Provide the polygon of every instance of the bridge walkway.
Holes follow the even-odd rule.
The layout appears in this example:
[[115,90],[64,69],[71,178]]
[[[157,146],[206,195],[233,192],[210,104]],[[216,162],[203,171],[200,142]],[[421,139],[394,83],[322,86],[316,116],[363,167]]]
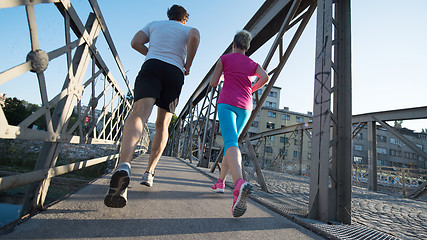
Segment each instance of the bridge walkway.
[[108,189],[110,174],[104,176],[70,197],[50,207],[44,212],[37,215],[17,226],[12,233],[0,236],[0,239],[112,239],[120,238],[131,239],[284,239],[323,239],[322,237],[281,215],[249,199],[247,213],[242,218],[233,218],[231,214],[232,194],[231,189],[227,189],[225,194],[212,193],[209,188],[213,182],[211,178],[179,159],[170,157],[162,157],[157,168],[154,185],[150,188],[138,184],[141,178],[147,163],[148,155],[142,155],[134,160],[132,167],[132,178],[128,191],[128,203],[126,207],[121,209],[114,209],[106,207],[103,203],[104,196]]

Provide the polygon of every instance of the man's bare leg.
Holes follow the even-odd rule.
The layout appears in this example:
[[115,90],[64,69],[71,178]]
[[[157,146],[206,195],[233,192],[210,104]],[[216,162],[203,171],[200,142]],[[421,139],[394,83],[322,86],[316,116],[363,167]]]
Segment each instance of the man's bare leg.
[[158,108],[156,121],[155,128],[155,134],[153,138],[152,143],[148,165],[146,171],[153,174],[156,166],[166,146],[168,139],[168,130],[171,119],[173,115],[172,113],[165,110],[161,108]]
[[108,192],[104,199],[104,204],[109,207],[116,208],[123,208],[127,203],[127,190],[130,180],[131,161],[138,142],[142,135],[143,127],[151,113],[155,100],[154,98],[144,98],[135,102],[131,113],[127,120],[126,120],[123,132],[123,138],[121,144],[119,164],[115,170],[111,178]]
[[127,119],[124,126],[123,134],[123,138],[121,143],[120,156],[119,164],[123,162],[127,162],[129,163],[132,161],[135,150],[140,139],[143,133],[144,125],[147,121],[151,113],[153,106],[155,102],[155,98],[142,98],[135,102],[132,111],[130,115]]

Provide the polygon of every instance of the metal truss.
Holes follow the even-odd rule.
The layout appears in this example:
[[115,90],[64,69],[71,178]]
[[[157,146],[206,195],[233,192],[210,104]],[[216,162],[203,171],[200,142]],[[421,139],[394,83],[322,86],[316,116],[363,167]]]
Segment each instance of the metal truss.
[[[256,105],[247,124],[244,128],[239,138],[239,143],[243,143],[251,124],[256,116],[284,66],[313,13],[316,7],[315,1],[305,0],[290,0],[286,1],[266,1],[244,28],[252,33],[253,39],[251,43],[251,47],[246,54],[249,56],[259,49],[260,47],[273,37],[276,37],[263,64],[263,69],[268,69],[271,61],[275,53],[278,53],[279,59],[277,66],[271,67],[272,69],[269,74],[271,78],[262,96],[255,95]],[[213,115],[207,114],[193,114],[197,105],[209,101],[205,99],[208,92],[212,91],[209,85],[210,79],[214,69],[213,66],[192,95],[180,115],[170,139],[169,144],[175,147],[180,146],[185,148],[182,150],[175,150],[175,153],[180,153],[185,150],[187,153],[197,149],[201,152],[197,156],[185,155],[190,158],[203,155],[204,148],[187,145],[178,143],[177,137],[182,135],[181,126],[187,118],[187,124],[192,123],[191,125],[183,127],[188,131],[194,132],[185,135],[194,137],[191,141],[185,140],[193,144],[204,141],[197,138],[203,127],[210,124],[200,124],[206,121],[216,123],[215,117],[204,120],[199,118],[193,119],[202,115],[211,117]],[[267,187],[263,181],[262,173],[261,173],[258,162],[251,144],[247,141],[246,145],[250,153],[250,158],[257,167],[257,175],[263,189],[267,191]],[[284,50],[283,38],[284,34],[293,27],[297,28],[288,46]],[[211,167],[212,172],[217,168],[222,157],[223,148],[221,149],[215,162]],[[206,166],[205,159],[199,159],[203,166]],[[231,51],[231,44],[225,51],[224,54]],[[212,151],[212,145],[206,145],[210,152]],[[213,108],[207,112],[216,112]],[[210,141],[215,137],[211,134]],[[215,105],[208,105],[214,108]],[[200,145],[205,147],[205,143]]]
[[[83,24],[69,0],[43,0],[21,1],[3,0],[0,4],[0,8],[7,8],[25,5],[30,33],[32,51],[28,54],[26,62],[0,73],[0,84],[7,82],[29,71],[34,72],[38,81],[42,103],[40,108],[16,126],[10,126],[4,113],[0,108],[0,138],[43,141],[44,143],[38,157],[34,171],[13,176],[0,178],[0,191],[26,184],[31,183],[25,201],[21,215],[31,213],[43,207],[50,183],[51,178],[63,174],[107,161],[117,159],[117,154],[94,159],[90,159],[68,165],[56,166],[61,143],[84,144],[108,144],[118,147],[122,132],[123,124],[131,109],[133,94],[117,52],[96,0],[88,0],[93,10],[84,24]],[[65,42],[62,47],[46,52],[39,48],[39,44],[35,8],[39,3],[53,3],[62,15],[65,29]],[[50,100],[47,93],[48,79],[45,79],[44,71],[49,71],[46,65],[65,54],[68,72],[64,73],[63,89]],[[128,96],[123,92],[95,46],[101,30],[110,49],[127,89]],[[47,126],[47,130],[39,130],[30,128],[37,119],[43,119]],[[145,127],[145,134],[140,143],[146,146],[139,151],[145,151],[148,144],[148,129]],[[79,116],[75,123],[71,123],[71,115],[76,107]],[[71,41],[73,32],[77,40]],[[89,79],[85,79],[86,74],[90,75]]]
[[[259,156],[265,152],[264,150],[268,142],[271,142],[270,137],[275,136],[281,135],[286,136],[286,134],[291,134],[291,136],[281,149],[279,149],[279,153],[275,157],[271,165],[268,169],[273,171],[284,172],[285,158],[284,159],[285,151],[289,148],[291,140],[294,140],[298,138],[298,149],[300,150],[299,163],[299,172],[301,175],[302,171],[301,166],[302,158],[304,135],[306,135],[311,141],[311,125],[312,124],[308,123],[295,124],[297,125],[285,126],[278,129],[267,131],[251,136],[248,140],[252,146],[256,142],[254,147],[253,147],[254,151],[258,153],[258,157],[264,161],[265,156]],[[252,178],[254,173],[248,172],[248,179]],[[243,154],[248,154],[248,149],[244,148]],[[264,148],[261,147],[264,142]]]
[[377,122],[382,127],[392,134],[398,139],[426,161],[427,159],[427,153],[418,147],[399,132],[387,124],[386,121],[409,120],[427,118],[427,107],[418,107],[416,108],[404,109],[363,114],[353,116],[353,139],[363,128],[367,127],[368,131],[368,140],[369,144],[368,155],[368,189],[372,191],[377,191],[377,142],[376,138]]

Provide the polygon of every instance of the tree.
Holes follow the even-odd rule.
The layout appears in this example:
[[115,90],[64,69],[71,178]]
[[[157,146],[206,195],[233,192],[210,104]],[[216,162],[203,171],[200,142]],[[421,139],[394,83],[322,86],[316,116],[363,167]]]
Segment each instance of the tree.
[[20,123],[32,113],[27,107],[28,103],[24,101],[20,100],[15,97],[13,98],[7,98],[5,102],[5,106],[3,109],[5,115],[8,121],[9,125],[13,125],[16,126]]
[[403,120],[398,120],[394,121],[394,127],[397,128],[402,128]]
[[[40,106],[36,104],[30,103],[24,100],[20,100],[15,97],[13,98],[7,98],[5,102],[5,106],[3,110],[9,125],[17,126],[20,123],[33,113],[38,110]],[[34,124],[38,130],[47,130],[47,125],[44,114],[31,124],[30,123],[29,128],[33,128]],[[77,113],[73,112],[70,120],[69,127],[70,127],[77,121],[78,117]],[[55,106],[50,109],[50,113],[53,114]],[[78,133],[76,130],[74,134]]]
[[178,118],[175,113],[174,113],[171,119],[168,130],[169,130],[169,133],[173,131],[173,128]]

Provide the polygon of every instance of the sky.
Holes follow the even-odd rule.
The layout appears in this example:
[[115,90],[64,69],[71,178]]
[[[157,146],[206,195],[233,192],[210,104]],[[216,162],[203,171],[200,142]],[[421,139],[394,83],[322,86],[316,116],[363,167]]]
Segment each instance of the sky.
[[[403,3],[397,0],[355,0],[351,2],[352,28],[352,114],[358,114],[397,109],[427,106],[427,13],[427,0],[413,0]],[[231,42],[235,33],[243,28],[263,3],[263,1],[247,0],[222,0],[212,1],[127,0],[123,1],[99,1],[101,10],[132,87],[135,79],[145,57],[130,48],[130,42],[135,33],[151,21],[167,19],[166,10],[175,3],[185,7],[190,15],[187,25],[199,29],[201,36],[201,41],[189,76],[186,77],[176,114],[179,114],[191,95],[220,56]],[[315,37],[316,17],[315,13],[290,57],[275,85],[281,88],[280,108],[289,107],[290,111],[305,113],[313,110]],[[25,61],[25,57],[31,49],[27,19],[24,6],[14,8],[0,9],[0,73]],[[63,18],[53,4],[40,4],[35,6],[35,11],[41,49],[48,52],[63,46],[65,41]],[[36,76],[32,73],[27,73],[0,86],[0,92],[6,93],[8,97],[15,97],[37,104],[41,103]],[[66,67],[65,56],[52,61],[45,72],[48,89],[49,99],[53,98],[60,90],[66,75]],[[126,88],[103,36],[98,40],[97,47],[124,92]],[[87,19],[91,7],[87,0],[70,0],[83,22]],[[404,121],[402,126],[418,131],[427,127],[427,119],[414,121]],[[250,57],[261,65],[272,43],[268,43]],[[155,122],[155,111],[148,121]]]

